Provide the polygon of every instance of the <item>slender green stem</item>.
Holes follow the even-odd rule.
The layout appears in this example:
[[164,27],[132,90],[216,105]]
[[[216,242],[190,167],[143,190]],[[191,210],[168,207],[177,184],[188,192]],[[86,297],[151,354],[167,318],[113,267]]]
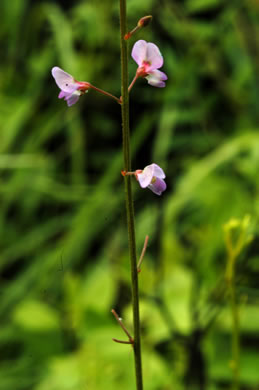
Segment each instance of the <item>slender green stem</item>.
[[[136,386],[136,390],[143,390],[142,368],[141,357],[140,321],[139,312],[139,303],[138,280],[137,262],[134,217],[134,208],[131,184],[131,178],[128,174],[124,176],[125,186],[126,206],[127,214],[128,236],[131,267],[132,295],[134,331],[134,356],[135,364]],[[128,81],[128,60],[127,41],[125,41],[124,37],[127,31],[126,0],[120,0],[120,15],[121,67],[121,90],[122,102],[121,106],[122,114],[123,151],[124,161],[124,169],[126,172],[131,171],[130,140],[129,115],[129,104]]]
[[232,347],[233,365],[232,370],[233,368],[233,390],[237,390],[239,389],[240,363],[240,349],[239,322],[239,317],[238,308],[236,300],[235,289],[234,282],[231,288],[230,294],[231,296],[231,303],[233,327],[232,334]]
[[232,390],[239,390],[240,365],[240,345],[239,322],[239,316],[238,305],[236,300],[235,277],[235,258],[229,258],[228,261],[229,266],[227,274],[227,280],[229,296],[229,301],[231,310],[232,320],[232,357],[231,366],[233,374]]

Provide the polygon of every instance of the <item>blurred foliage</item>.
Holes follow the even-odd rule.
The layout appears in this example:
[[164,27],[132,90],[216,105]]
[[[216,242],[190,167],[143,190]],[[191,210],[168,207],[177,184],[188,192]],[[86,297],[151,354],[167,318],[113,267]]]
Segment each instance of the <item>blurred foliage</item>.
[[[135,389],[131,347],[112,343],[112,337],[122,338],[122,332],[109,311],[114,307],[131,330],[130,279],[124,205],[124,189],[120,171],[123,167],[121,151],[120,107],[113,101],[93,91],[82,97],[78,104],[68,109],[65,102],[57,99],[58,89],[49,72],[54,65],[60,66],[80,80],[88,81],[119,96],[120,92],[119,28],[118,1],[102,0],[54,1],[0,0],[0,54],[0,224],[1,234],[0,249],[0,316],[0,390],[33,390]],[[140,169],[153,162],[162,166],[167,175],[168,189],[161,198],[133,183],[136,212],[137,247],[140,254],[146,233],[151,237],[140,275],[144,378],[146,390],[229,389],[231,384],[231,316],[226,295],[225,281],[226,251],[222,226],[232,218],[242,219],[247,214],[251,214],[250,233],[254,238],[237,258],[236,285],[241,330],[241,389],[258,389],[259,303],[258,279],[259,275],[258,235],[259,197],[258,177],[259,161],[258,109],[259,93],[259,2],[255,0],[234,1],[210,0],[128,0],[128,28],[133,28],[140,17],[152,13],[153,23],[131,39],[130,46],[138,39],[155,42],[160,48],[165,60],[163,70],[169,75],[166,89],[154,89],[140,79],[131,93],[131,118],[133,169]],[[130,78],[134,75],[136,64],[130,58]]]

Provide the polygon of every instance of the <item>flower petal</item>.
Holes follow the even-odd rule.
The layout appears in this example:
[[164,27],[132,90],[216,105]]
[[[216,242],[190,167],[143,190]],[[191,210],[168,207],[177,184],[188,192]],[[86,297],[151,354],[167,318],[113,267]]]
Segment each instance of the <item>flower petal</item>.
[[165,73],[158,70],[154,70],[150,72],[149,71],[149,75],[145,77],[148,81],[148,84],[153,85],[151,86],[162,88],[166,86],[164,80],[167,80],[167,76]]
[[158,47],[153,43],[149,43],[151,42],[147,43],[146,56],[145,61],[149,62],[150,64],[150,70],[154,70],[159,68],[162,67],[163,63],[163,58]]
[[67,97],[66,95],[65,99],[67,102],[67,104],[69,107],[76,103],[81,95],[81,93],[80,92],[76,90],[77,91],[75,91],[71,94],[67,94]]
[[65,92],[62,90],[61,90],[58,96],[59,99],[65,98],[68,94],[71,94],[66,92]]
[[141,66],[143,62],[144,61],[146,60],[147,46],[148,46],[147,42],[144,40],[139,40],[134,44],[131,55],[132,55],[133,58],[138,65]]
[[164,172],[162,168],[157,165],[157,164],[154,163],[152,164],[153,168],[153,176],[154,176],[160,179],[164,179],[166,177]]
[[61,100],[63,97],[66,102],[67,100],[67,104],[69,107],[71,106],[77,102],[81,94],[78,90],[77,92],[77,90],[71,93],[70,92],[66,92],[62,90],[59,94],[58,96]]
[[155,182],[149,185],[148,188],[153,192],[158,195],[161,195],[163,191],[165,191],[167,187],[165,181],[161,179],[157,178],[156,178]]
[[53,69],[52,67],[52,76],[54,77],[55,81],[59,88],[65,92],[69,92],[71,93],[75,91],[78,87],[78,85],[77,83],[72,76],[58,67],[54,67]]
[[69,107],[73,105],[79,100],[80,94],[79,95],[74,93],[71,96],[64,100],[68,101],[67,102],[67,104]]
[[141,172],[143,173],[137,174],[137,175],[139,183],[142,188],[145,188],[149,186],[151,182],[154,175],[154,169],[153,165],[155,164],[153,164],[143,168],[145,169]]

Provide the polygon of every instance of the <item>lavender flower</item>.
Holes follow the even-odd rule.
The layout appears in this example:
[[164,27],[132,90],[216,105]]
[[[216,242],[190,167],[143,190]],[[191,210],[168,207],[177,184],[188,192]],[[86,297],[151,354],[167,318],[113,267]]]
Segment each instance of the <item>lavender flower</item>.
[[165,191],[167,187],[165,182],[163,179],[166,177],[164,172],[161,167],[160,168],[157,164],[153,164],[146,166],[143,171],[139,170],[137,170],[135,174],[137,179],[139,183],[142,188],[148,188],[153,192],[158,195],[161,195],[163,191]]
[[61,90],[61,91],[58,96],[58,98],[66,100],[68,106],[71,106],[76,103],[81,95],[87,92],[90,87],[90,84],[86,82],[80,82],[76,80],[69,74],[58,67],[54,67],[53,69],[52,67],[52,75],[54,78],[56,83]]
[[157,70],[162,67],[163,63],[163,58],[158,48],[155,44],[142,40],[138,40],[134,45],[132,51],[132,56],[135,61],[138,65],[137,74],[140,77],[145,77],[150,85],[161,88],[166,86],[164,80],[167,80],[167,75],[163,72]]

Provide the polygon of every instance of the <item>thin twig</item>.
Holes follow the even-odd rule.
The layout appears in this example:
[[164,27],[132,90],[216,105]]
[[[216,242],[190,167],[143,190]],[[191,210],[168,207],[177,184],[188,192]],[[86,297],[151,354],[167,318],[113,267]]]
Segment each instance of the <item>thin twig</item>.
[[131,344],[131,346],[134,342],[134,340],[130,341],[119,340],[115,338],[112,338],[113,341],[121,344],[129,344],[127,345]]
[[112,98],[113,99],[119,104],[121,104],[121,100],[115,96],[110,93],[99,88],[94,86],[91,84],[90,83],[90,88],[91,88],[97,91],[98,92],[103,94],[107,96]]
[[141,272],[141,267],[140,269],[145,253],[147,248],[149,237],[150,236],[146,235],[143,247],[140,258],[139,257],[139,261],[137,267],[138,272]]
[[111,310],[111,311],[118,323],[129,339],[129,340],[132,345],[133,340],[134,340],[132,336],[131,336],[129,332],[126,328],[122,321],[122,320],[118,315],[114,309]]

